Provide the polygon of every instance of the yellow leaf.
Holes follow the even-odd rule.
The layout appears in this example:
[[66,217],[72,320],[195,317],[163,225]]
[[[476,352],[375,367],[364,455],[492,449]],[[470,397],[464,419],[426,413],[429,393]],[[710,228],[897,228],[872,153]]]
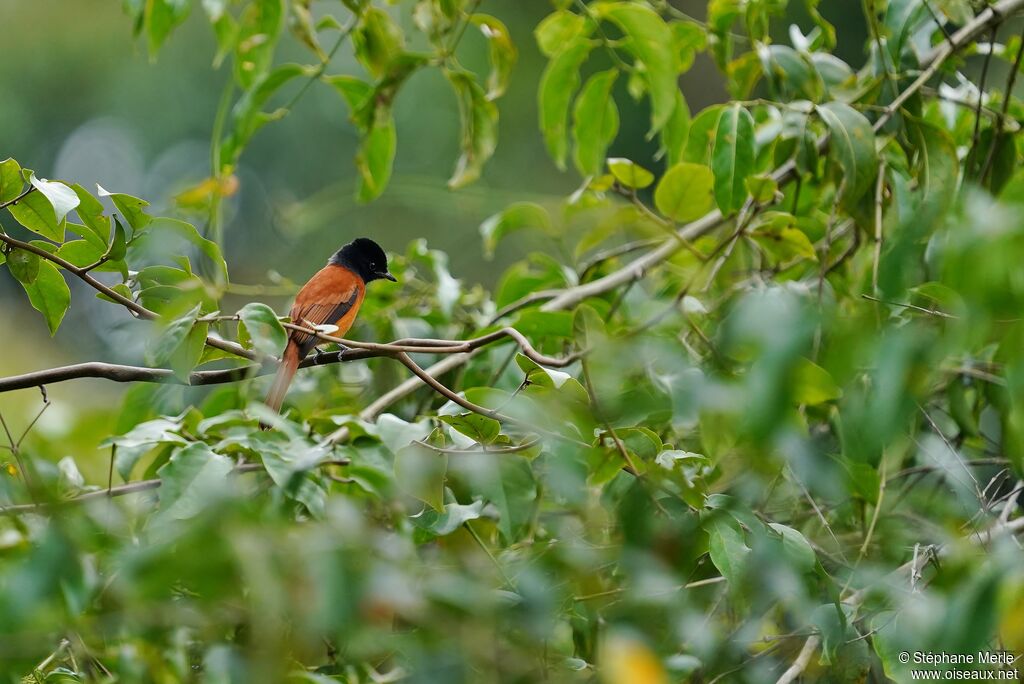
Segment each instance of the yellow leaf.
[[637,636],[621,632],[612,632],[604,641],[600,666],[601,678],[605,684],[668,684],[668,677],[660,660],[652,650]]

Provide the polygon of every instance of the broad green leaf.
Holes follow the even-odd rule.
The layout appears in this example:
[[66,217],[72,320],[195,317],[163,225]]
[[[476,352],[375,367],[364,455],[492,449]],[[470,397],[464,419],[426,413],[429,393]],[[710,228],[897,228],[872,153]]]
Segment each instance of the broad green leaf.
[[628,159],[622,158],[608,158],[607,163],[609,170],[616,180],[624,186],[630,188],[642,189],[650,185],[654,180],[654,175],[648,170]]
[[546,232],[551,231],[551,223],[549,215],[546,209],[538,204],[527,202],[518,202],[507,207],[497,214],[491,216],[481,224],[479,229],[482,237],[485,256],[489,259],[493,257],[497,245],[503,237],[515,231],[528,228],[540,229]]
[[39,192],[33,192],[28,194],[16,204],[7,207],[11,214],[25,228],[55,242],[63,242],[64,238],[65,226],[63,222],[57,220],[56,213],[52,204],[46,197]]
[[127,253],[127,238],[125,228],[118,218],[114,215],[113,219],[114,225],[114,232],[109,246],[104,253],[107,258],[114,261],[123,260]]
[[666,155],[666,162],[669,167],[673,166],[683,160],[684,151],[687,143],[691,122],[689,108],[681,90],[677,89],[675,106],[671,116],[661,131],[661,143]]
[[100,448],[116,447],[115,466],[122,478],[127,482],[130,478],[132,469],[140,457],[158,445],[184,445],[188,442],[180,433],[183,422],[183,415],[169,418],[163,417],[139,423],[123,434],[107,438],[100,443]]
[[918,164],[917,177],[919,185],[925,198],[939,199],[942,204],[955,198],[959,171],[959,164],[956,147],[949,134],[937,126],[922,120],[916,120],[908,118],[908,133],[917,143]]
[[143,18],[143,24],[146,35],[149,53],[151,58],[155,56],[173,29],[184,21],[188,15],[191,4],[188,0],[146,0]]
[[241,322],[245,327],[256,349],[261,352],[275,356],[279,355],[285,347],[287,340],[287,334],[274,311],[267,305],[255,302],[247,303],[238,313]]
[[707,41],[707,30],[695,21],[671,21],[670,26],[673,37],[673,41],[678,61],[677,68],[678,72],[684,72],[690,69],[697,53],[705,49]]
[[103,250],[91,242],[83,239],[84,240],[74,240],[66,242],[57,250],[56,255],[79,267],[86,267],[98,261],[103,255]]
[[489,49],[491,68],[487,81],[487,100],[493,100],[505,94],[511,72],[518,58],[518,52],[504,23],[495,17],[484,14],[474,14],[472,20],[487,40],[489,45]]
[[484,501],[477,501],[472,504],[466,505],[451,503],[444,506],[442,512],[429,509],[425,509],[411,518],[413,524],[437,536],[445,536],[454,532],[467,522],[481,517],[484,505]]
[[843,197],[844,202],[851,203],[863,196],[871,187],[878,170],[874,131],[869,121],[860,113],[848,105],[840,102],[834,102],[817,106],[816,111],[829,129],[829,156],[839,167],[839,171],[842,175]]
[[702,165],[682,162],[673,166],[667,171],[659,182],[654,197],[657,208],[663,215],[677,222],[686,222],[701,217],[712,208],[714,200],[713,194],[714,176],[709,168]]
[[775,92],[788,99],[804,98],[813,101],[819,101],[823,93],[823,83],[817,71],[807,57],[786,45],[770,45],[758,50],[758,54],[765,76]]
[[149,202],[124,193],[112,193],[97,185],[99,197],[109,197],[136,234],[146,228],[153,219],[144,211],[145,207],[149,206]]
[[400,489],[409,495],[427,504],[440,514],[444,512],[444,486],[447,469],[447,455],[418,444],[412,444],[398,450],[395,455],[394,464],[395,480]]
[[583,176],[597,175],[601,171],[607,148],[618,134],[619,122],[618,110],[612,95],[612,90],[618,76],[617,68],[593,74],[587,81],[576,100],[574,111],[574,122],[573,133],[575,154],[574,159],[577,168]]
[[195,517],[211,504],[221,498],[227,489],[227,481],[233,469],[231,460],[213,451],[205,443],[195,442],[181,449],[172,455],[168,463],[161,467],[158,472],[162,485],[159,490],[159,509],[156,519],[162,522],[169,520],[183,520]]
[[72,187],[79,199],[79,203],[75,210],[86,230],[80,232],[80,236],[104,251],[110,237],[110,221],[104,214],[104,207],[100,201],[79,184],[73,184]]
[[334,87],[337,92],[344,98],[353,116],[357,112],[362,109],[374,91],[373,85],[353,76],[343,75],[322,76],[323,81]]
[[497,438],[501,430],[501,426],[498,421],[490,417],[471,412],[454,415],[443,415],[439,418],[454,429],[481,444],[490,444]]
[[733,213],[742,206],[747,197],[746,179],[754,170],[755,154],[754,121],[749,112],[741,104],[734,104],[723,111],[719,120],[712,154],[711,167],[715,175],[714,194],[719,207],[725,215]]
[[825,369],[805,358],[800,358],[794,373],[794,398],[797,404],[805,405],[815,405],[842,398],[842,391]]
[[39,268],[41,259],[36,253],[16,248],[12,248],[7,257],[7,265],[15,279],[25,285],[31,285],[35,280],[39,272]]
[[722,105],[713,105],[701,111],[692,121],[689,128],[686,145],[683,151],[682,160],[688,162],[709,165],[715,137],[724,108]]
[[525,373],[527,382],[535,386],[559,390],[566,397],[581,403],[589,403],[589,397],[585,389],[579,381],[566,372],[541,366],[528,357],[521,353],[516,353],[516,363]]
[[653,9],[638,3],[609,3],[592,4],[593,11],[599,16],[615,23],[628,38],[627,47],[644,67],[643,73],[651,100],[651,134],[657,133],[665,125],[675,108],[678,71],[678,58],[674,50],[673,34],[663,19]]
[[404,37],[401,29],[384,10],[371,5],[363,12],[358,26],[352,35],[355,52],[360,61],[370,74],[377,78],[383,77],[387,72],[391,64],[404,50]]
[[531,309],[522,312],[515,318],[513,327],[530,339],[544,340],[552,338],[571,338],[573,334],[573,314],[565,311],[542,311],[535,309]]
[[574,43],[578,37],[585,37],[584,32],[588,35],[592,27],[588,27],[589,22],[582,16],[566,10],[559,10],[545,17],[535,29],[534,34],[540,51],[548,58],[552,58],[568,45]]
[[460,72],[447,72],[447,77],[455,90],[458,100],[462,132],[461,139],[461,153],[454,172],[447,184],[452,188],[460,188],[477,180],[481,174],[483,166],[493,154],[497,143],[497,133],[498,111],[496,106],[484,92],[471,73]]
[[748,555],[751,550],[746,544],[743,533],[734,522],[716,518],[709,526],[707,530],[709,537],[709,551],[712,562],[726,580],[736,587],[743,576]]
[[169,365],[177,378],[184,383],[189,383],[190,374],[200,361],[204,352],[209,325],[208,323],[203,322],[194,324],[188,332],[183,342],[172,354],[169,360]]
[[175,351],[185,343],[186,339],[193,328],[200,313],[200,305],[196,305],[184,315],[170,322],[157,332],[147,345],[145,352],[146,362],[151,366],[156,367],[162,365],[170,360]]
[[285,0],[254,0],[248,4],[240,15],[237,40],[235,51],[234,69],[236,81],[242,88],[248,90],[271,68],[276,45],[282,31],[287,14]]
[[754,201],[759,204],[765,204],[773,200],[778,189],[778,184],[775,179],[768,175],[756,175],[746,178],[746,184],[747,190]]
[[372,126],[364,138],[356,155],[355,161],[361,180],[357,193],[357,199],[361,202],[369,202],[379,196],[387,186],[391,176],[397,141],[394,121],[389,107],[379,106],[376,110]]
[[564,170],[566,166],[565,161],[568,149],[567,134],[567,118],[569,103],[580,83],[579,68],[588,57],[593,45],[585,39],[578,38],[567,45],[552,58],[542,75],[538,94],[540,118],[540,125],[549,153],[559,169]]
[[782,537],[783,552],[792,566],[800,572],[813,572],[817,562],[816,554],[804,535],[791,527],[777,523],[769,523],[768,526]]
[[70,291],[60,271],[50,262],[39,259],[38,272],[31,284],[22,283],[29,297],[32,306],[43,315],[47,323],[51,336],[55,334],[64,316],[70,305],[71,297]]
[[408,422],[392,414],[383,414],[377,420],[373,428],[376,434],[387,449],[393,454],[416,441],[423,441],[430,435],[432,428],[430,420],[426,419],[413,423]]
[[8,158],[0,162],[0,203],[6,202],[15,198],[22,192],[24,184],[20,165],[13,158]]

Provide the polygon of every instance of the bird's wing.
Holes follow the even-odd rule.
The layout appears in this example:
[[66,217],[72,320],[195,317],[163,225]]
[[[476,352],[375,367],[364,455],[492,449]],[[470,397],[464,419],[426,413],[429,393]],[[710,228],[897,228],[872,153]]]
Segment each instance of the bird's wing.
[[[347,314],[352,314],[349,319],[353,318],[361,298],[362,288],[358,276],[342,268],[329,266],[314,276],[301,290],[290,313],[291,320],[295,325],[312,326],[328,324],[338,324],[346,329],[337,332],[343,335],[348,328],[340,324]],[[317,339],[310,334],[298,331],[292,331],[290,337],[300,348],[300,357],[304,357],[315,344]]]

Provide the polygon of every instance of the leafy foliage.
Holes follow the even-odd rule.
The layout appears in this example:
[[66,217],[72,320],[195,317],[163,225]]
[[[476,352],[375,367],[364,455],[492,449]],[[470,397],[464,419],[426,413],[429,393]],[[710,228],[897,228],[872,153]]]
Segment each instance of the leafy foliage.
[[[978,45],[1024,2],[1003,1],[1001,14],[966,2],[863,3],[870,36],[860,65],[831,53],[840,38],[811,0],[803,4],[809,32],[793,25],[784,44],[787,1],[709,2],[703,23],[662,2],[555,2],[532,36],[547,65],[536,85],[540,137],[554,165],[579,172],[580,187],[559,203],[514,202],[479,227],[486,256],[530,231],[543,248],[506,268],[494,293],[467,286],[449,271],[447,256],[418,240],[390,258],[401,285],[373,284],[350,341],[318,331],[323,342],[349,345],[300,376],[280,417],[258,402],[291,324],[260,301],[222,310],[231,279],[219,236],[218,202],[237,189],[236,166],[258,130],[283,117],[306,88],[328,86],[342,98],[359,137],[357,198],[369,202],[386,190],[400,145],[393,113],[405,85],[416,73],[436,69],[459,102],[461,136],[452,189],[478,181],[498,144],[499,102],[514,81],[520,50],[504,22],[467,0],[347,1],[317,17],[303,0],[200,3],[232,75],[214,131],[212,177],[178,195],[179,209],[208,214],[203,231],[130,195],[40,177],[11,158],[0,163],[0,207],[11,217],[0,260],[54,333],[88,287],[113,307],[128,309],[146,339],[145,367],[63,369],[63,374],[0,379],[4,392],[93,374],[133,383],[108,438],[110,480],[93,482],[79,471],[91,447],[53,464],[35,453],[43,436],[4,423],[0,484],[0,630],[6,681],[368,682],[373,681],[767,681],[792,668],[811,681],[904,681],[910,676],[900,651],[1024,650],[1020,491],[1024,477],[1024,279],[1024,174],[1019,133],[1024,107],[1014,93],[1022,41]],[[187,0],[124,3],[153,57],[193,9]],[[706,52],[722,73],[732,99],[692,113],[677,81]],[[486,42],[488,65],[479,74],[460,63],[458,45],[468,30]],[[976,86],[953,75],[998,60],[1008,76]],[[335,74],[331,57],[347,42],[361,72]],[[623,157],[619,145],[639,130],[653,153]],[[281,63],[282,44],[293,39],[310,63]]]

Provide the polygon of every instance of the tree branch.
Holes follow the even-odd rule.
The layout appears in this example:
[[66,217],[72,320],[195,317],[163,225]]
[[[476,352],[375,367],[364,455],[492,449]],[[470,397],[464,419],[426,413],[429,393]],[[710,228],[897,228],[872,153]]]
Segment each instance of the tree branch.
[[[392,357],[402,353],[433,354],[461,354],[509,339],[516,343],[524,355],[541,365],[560,368],[571,364],[581,356],[577,353],[563,357],[553,357],[539,353],[517,329],[507,327],[479,337],[464,341],[421,338],[405,338],[388,344],[363,342],[330,336],[305,327],[285,324],[288,328],[312,334],[326,342],[333,342],[348,348],[303,359],[299,368],[338,363],[377,357]],[[186,384],[169,369],[144,367],[98,362],[88,362],[29,373],[0,379],[0,393],[48,385],[80,378],[95,378],[124,383],[131,382],[148,382],[200,386],[236,382],[275,372],[275,364],[266,363],[226,369],[193,371]]]

